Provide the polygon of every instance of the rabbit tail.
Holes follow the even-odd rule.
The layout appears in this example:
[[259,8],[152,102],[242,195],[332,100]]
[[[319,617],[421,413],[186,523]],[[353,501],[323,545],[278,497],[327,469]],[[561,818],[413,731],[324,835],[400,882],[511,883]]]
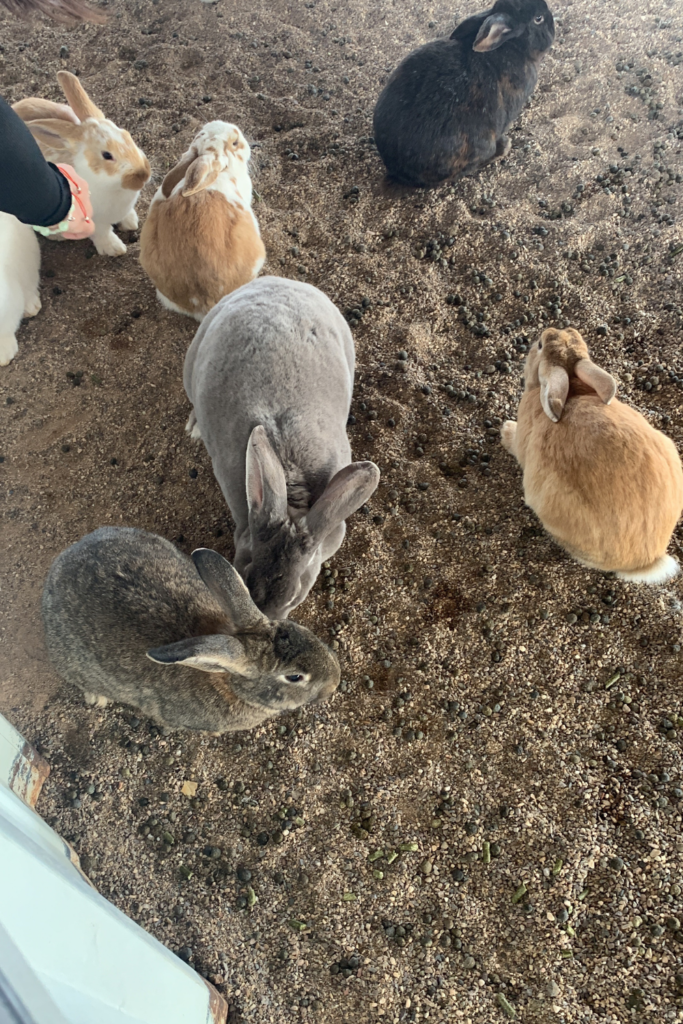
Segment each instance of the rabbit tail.
[[654,561],[651,565],[635,570],[617,572],[618,578],[631,582],[648,584],[652,585],[661,584],[675,577],[680,571],[680,565],[672,556],[665,554]]

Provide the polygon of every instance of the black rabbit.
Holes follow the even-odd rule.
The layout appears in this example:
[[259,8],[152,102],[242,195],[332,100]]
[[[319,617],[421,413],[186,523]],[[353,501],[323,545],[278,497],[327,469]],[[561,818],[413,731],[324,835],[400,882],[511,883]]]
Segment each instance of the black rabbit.
[[374,138],[390,178],[405,185],[429,187],[473,172],[485,164],[506,155],[511,145],[505,134],[536,87],[538,63],[554,41],[554,20],[545,0],[498,0],[491,9],[463,20],[448,39],[436,40],[412,52],[392,74],[378,100],[374,114]]

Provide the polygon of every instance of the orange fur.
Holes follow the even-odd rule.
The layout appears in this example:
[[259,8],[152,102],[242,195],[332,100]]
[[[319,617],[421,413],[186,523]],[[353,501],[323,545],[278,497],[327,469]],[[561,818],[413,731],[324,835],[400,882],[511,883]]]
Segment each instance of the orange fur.
[[615,399],[606,405],[589,386],[570,375],[570,390],[558,423],[552,422],[542,408],[538,375],[540,361],[567,367],[589,357],[584,342],[576,332],[553,332],[549,343],[545,332],[542,355],[537,345],[530,350],[525,371],[525,390],[519,405],[517,423],[503,426],[503,443],[515,456],[523,470],[525,500],[557,542],[579,561],[600,570],[626,572],[648,568],[664,555],[683,506],[683,470],[676,447],[670,439],[652,427],[640,413]]
[[265,249],[249,211],[229,204],[224,196],[216,191],[203,191],[187,198],[177,192],[168,199],[156,202],[151,207],[141,235],[140,261],[143,267],[161,293],[190,315],[205,314],[224,296],[253,279],[257,260],[265,258]]

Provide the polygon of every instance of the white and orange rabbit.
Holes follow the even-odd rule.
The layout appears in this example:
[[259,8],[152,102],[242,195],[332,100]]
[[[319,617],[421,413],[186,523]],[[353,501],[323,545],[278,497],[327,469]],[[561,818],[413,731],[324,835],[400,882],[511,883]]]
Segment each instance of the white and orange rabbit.
[[248,170],[250,147],[237,125],[214,120],[203,126],[176,166],[169,171],[153,199],[141,234],[140,247],[141,264],[155,285],[160,302],[167,308],[201,320],[220,299],[257,276],[265,261],[265,250],[256,218],[252,211],[252,185]]
[[13,109],[27,125],[48,161],[70,164],[88,184],[93,210],[95,229],[92,239],[99,255],[118,256],[126,253],[126,246],[113,231],[113,224],[125,230],[134,230],[139,226],[135,207],[140,191],[151,175],[150,166],[146,156],[136,145],[128,132],[118,128],[92,101],[76,76],[66,71],[60,71],[56,76],[70,105],[60,104],[40,98],[28,98],[14,104]]

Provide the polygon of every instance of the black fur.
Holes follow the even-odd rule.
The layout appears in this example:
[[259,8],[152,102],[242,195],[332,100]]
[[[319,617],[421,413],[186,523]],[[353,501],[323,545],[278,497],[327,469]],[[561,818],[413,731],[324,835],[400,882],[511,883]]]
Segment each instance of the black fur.
[[[448,39],[435,40],[410,54],[392,74],[377,102],[374,115],[374,137],[390,178],[405,185],[428,187],[469,174],[507,151],[506,130],[519,114],[537,84],[537,65],[554,40],[554,20],[545,0],[498,0],[491,9],[463,20]],[[491,38],[489,19],[505,27],[505,32],[488,52],[476,52],[474,45]],[[533,19],[542,16],[543,22],[537,25]]]

